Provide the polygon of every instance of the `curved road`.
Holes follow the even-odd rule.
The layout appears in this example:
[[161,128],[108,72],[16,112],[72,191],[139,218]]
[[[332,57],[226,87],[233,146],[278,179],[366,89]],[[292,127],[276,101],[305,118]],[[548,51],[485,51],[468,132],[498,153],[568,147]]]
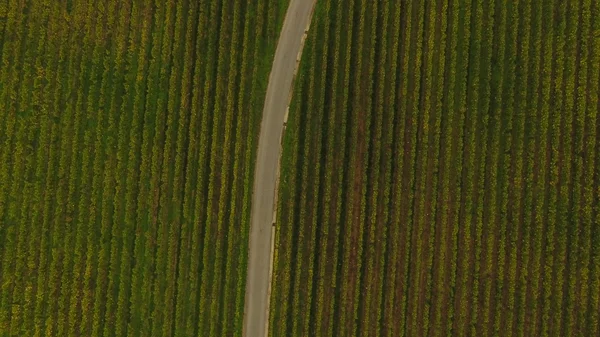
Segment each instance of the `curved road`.
[[267,335],[272,256],[272,233],[274,220],[274,208],[279,168],[281,135],[283,131],[287,108],[289,104],[293,82],[303,46],[304,36],[308,28],[316,0],[290,0],[290,2],[279,38],[269,79],[261,124],[256,162],[251,211],[251,219],[249,239],[249,258],[246,285],[243,335],[247,337],[262,337]]

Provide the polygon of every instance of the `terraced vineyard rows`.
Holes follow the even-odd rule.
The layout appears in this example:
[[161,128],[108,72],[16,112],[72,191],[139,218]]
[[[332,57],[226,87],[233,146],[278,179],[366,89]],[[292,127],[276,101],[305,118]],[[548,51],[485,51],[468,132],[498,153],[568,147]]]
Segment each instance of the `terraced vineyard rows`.
[[269,328],[271,336],[598,336],[600,304],[600,138],[598,134],[600,99],[600,2],[585,0],[500,1],[496,0],[457,1],[319,0],[304,51],[284,139]]
[[255,151],[266,83],[287,0],[182,1],[92,1],[0,0],[0,287],[0,336],[240,336],[242,332],[250,205]]

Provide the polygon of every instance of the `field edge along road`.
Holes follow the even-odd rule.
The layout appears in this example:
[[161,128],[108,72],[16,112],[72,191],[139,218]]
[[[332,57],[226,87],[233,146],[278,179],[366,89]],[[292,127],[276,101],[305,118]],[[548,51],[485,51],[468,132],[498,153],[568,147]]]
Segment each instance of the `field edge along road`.
[[316,0],[291,0],[284,21],[277,46],[267,88],[259,136],[255,170],[251,212],[251,219],[249,241],[249,254],[246,286],[243,331],[245,337],[265,337],[268,331],[269,290],[271,281],[272,237],[276,193],[279,168],[281,136],[283,131],[287,108],[291,98],[292,87],[304,43],[305,35],[309,26]]

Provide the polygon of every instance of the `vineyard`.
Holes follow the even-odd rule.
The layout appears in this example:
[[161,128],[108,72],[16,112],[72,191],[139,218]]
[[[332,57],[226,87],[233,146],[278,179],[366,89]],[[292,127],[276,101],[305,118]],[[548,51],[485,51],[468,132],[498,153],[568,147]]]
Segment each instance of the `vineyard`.
[[241,336],[243,313],[250,209],[255,151],[266,84],[280,27],[287,5],[287,0],[178,1],[98,0],[1,0],[0,11],[0,336]]
[[474,0],[469,2],[454,0],[319,0],[304,50],[283,142],[282,169],[278,205],[269,328],[272,336],[600,336],[600,119],[600,2],[589,0],[546,0],[534,1]]

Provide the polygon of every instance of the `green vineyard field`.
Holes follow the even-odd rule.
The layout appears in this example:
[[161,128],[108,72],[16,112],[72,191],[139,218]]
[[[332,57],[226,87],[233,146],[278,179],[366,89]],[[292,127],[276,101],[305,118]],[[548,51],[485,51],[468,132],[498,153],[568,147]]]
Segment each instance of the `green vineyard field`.
[[167,0],[0,0],[0,336],[242,336],[242,329],[251,197],[256,143],[269,71],[288,0]]
[[270,336],[600,336],[600,102],[600,2],[591,0],[549,0],[531,1],[477,0],[469,1],[447,0],[318,0],[296,82],[283,143],[282,168],[278,204],[269,328]]

